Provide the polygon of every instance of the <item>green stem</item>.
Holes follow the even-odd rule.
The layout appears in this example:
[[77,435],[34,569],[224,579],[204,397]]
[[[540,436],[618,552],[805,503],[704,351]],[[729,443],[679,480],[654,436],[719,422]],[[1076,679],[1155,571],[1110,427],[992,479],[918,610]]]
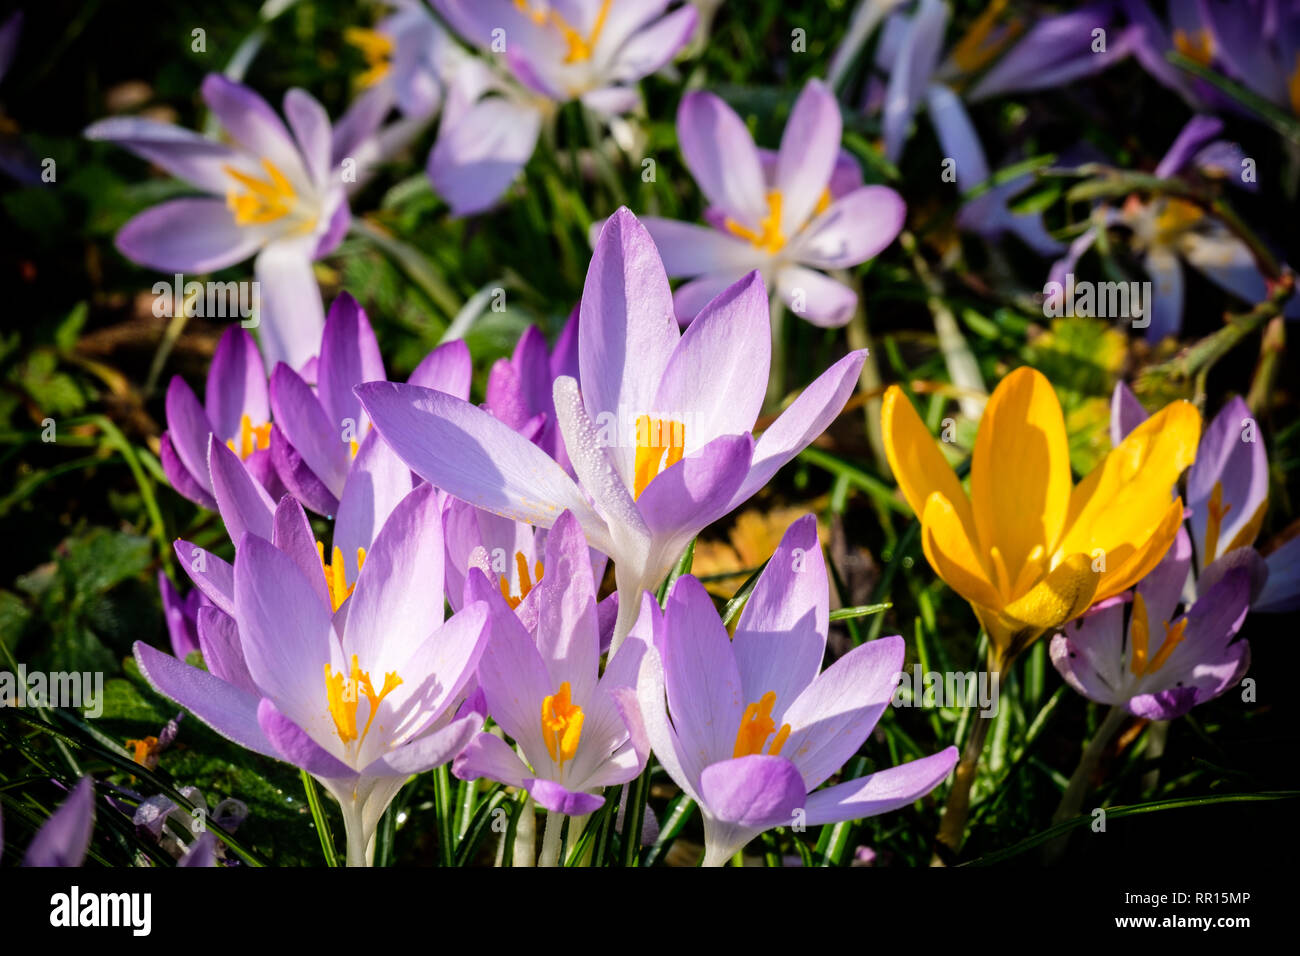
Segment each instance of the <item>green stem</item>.
[[937,840],[936,851],[930,865],[942,866],[954,859],[960,849],[965,836],[966,823],[970,809],[971,790],[977,774],[980,760],[989,731],[995,719],[982,711],[977,711],[965,743],[946,802]]
[[537,862],[537,867],[555,867],[559,865],[560,854],[562,845],[562,833],[565,818],[563,814],[547,810],[546,821],[541,852]]
[[300,773],[315,826],[317,831],[326,865],[330,867],[338,867],[338,861],[331,830],[313,778],[303,769]]
[[[1052,819],[1054,825],[1076,817],[1091,787],[1091,780],[1105,751],[1128,717],[1128,712],[1120,705],[1114,705],[1109,710],[1082,755],[1068,783],[1065,791]],[[1059,859],[1064,852],[1069,836],[1062,836],[1048,844],[1045,850],[1045,861],[1051,863]]]

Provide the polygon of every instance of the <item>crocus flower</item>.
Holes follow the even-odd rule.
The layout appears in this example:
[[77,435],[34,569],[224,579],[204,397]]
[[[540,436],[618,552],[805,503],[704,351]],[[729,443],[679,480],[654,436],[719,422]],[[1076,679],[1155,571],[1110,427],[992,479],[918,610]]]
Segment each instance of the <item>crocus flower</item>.
[[704,587],[689,574],[676,580],[663,614],[647,594],[633,635],[648,644],[636,691],[646,740],[667,773],[700,807],[705,827],[705,865],[721,865],[759,833],[776,826],[827,824],[873,816],[903,807],[930,792],[948,775],[957,760],[957,748],[818,790],[862,745],[890,703],[905,656],[902,637],[885,637],[858,646],[821,672],[829,620],[828,584],[813,515],[794,522],[757,582],[731,639]]
[[1154,720],[1169,720],[1185,714],[1194,706],[1218,696],[1239,681],[1249,667],[1249,644],[1233,640],[1248,613],[1251,585],[1248,569],[1234,567],[1181,614],[1176,614],[1192,562],[1192,545],[1186,532],[1181,530],[1174,544],[1160,564],[1138,584],[1125,622],[1126,602],[1114,600],[1069,624],[1063,632],[1053,636],[1050,648],[1053,663],[1067,683],[1084,696],[1099,703],[1122,706],[1136,716]]
[[560,434],[553,396],[554,380],[561,376],[578,377],[578,324],[579,310],[575,308],[559,337],[553,351],[548,349],[544,335],[536,326],[530,326],[520,338],[510,359],[498,359],[489,372],[484,407],[496,417],[529,438],[572,474],[572,469]]
[[1090,605],[1124,592],[1151,571],[1169,549],[1182,521],[1183,501],[1170,495],[1179,474],[1194,460],[1201,422],[1194,406],[1184,401],[1173,402],[1133,431],[1076,486],[1072,479],[1065,426],[1060,404],[1049,381],[1033,368],[1021,367],[1002,379],[990,398],[980,421],[971,463],[969,496],[899,386],[890,386],[882,402],[882,436],[890,466],[906,500],[921,521],[923,550],[934,572],[970,603],[990,638],[990,666],[1000,670],[1035,639],[1082,614]]
[[[1270,290],[1248,246],[1220,222],[1197,205],[1179,197],[1163,195],[1144,202],[1134,195],[1118,210],[1103,206],[1094,213],[1094,224],[1074,240],[1065,256],[1052,265],[1050,280],[1061,284],[1106,227],[1121,226],[1131,230],[1131,243],[1153,283],[1145,336],[1152,343],[1179,332],[1182,325],[1184,298],[1183,261],[1228,292],[1250,304],[1266,300]],[[1222,120],[1208,116],[1194,116],[1186,125],[1154,171],[1162,179],[1196,174],[1253,190],[1253,184],[1241,182],[1241,147],[1216,138],[1223,128]],[[1300,299],[1293,298],[1285,310],[1288,317],[1300,316]]]
[[420,486],[396,507],[377,537],[347,602],[331,615],[311,578],[293,557],[258,536],[246,532],[237,547],[234,571],[234,628],[203,611],[226,629],[221,655],[205,661],[210,671],[196,669],[137,641],[136,662],[153,687],[229,739],[257,753],[288,762],[314,775],[340,803],[347,833],[347,864],[370,863],[375,829],[391,799],[410,776],[451,760],[481,726],[480,714],[455,714],[488,636],[486,604],[474,604],[443,622],[443,542],[437,494],[431,486]]
[[1290,0],[1203,0],[1198,4],[1204,25],[1200,41],[1203,45],[1198,52],[1209,54],[1203,58],[1190,51],[1183,51],[1205,63],[1211,59],[1231,77],[1245,85],[1259,95],[1295,115],[1300,115],[1300,10]]
[[632,692],[644,645],[636,641],[627,641],[600,674],[601,649],[596,594],[588,548],[577,520],[565,511],[547,535],[545,563],[550,572],[534,586],[536,612],[530,633],[481,573],[472,571],[470,588],[494,606],[491,641],[479,661],[478,677],[488,712],[518,746],[519,754],[498,736],[485,732],[475,737],[453,764],[453,773],[465,781],[484,777],[527,790],[537,803],[553,813],[587,815],[605,803],[600,791],[606,786],[625,783],[642,771],[648,754],[634,747],[615,692],[620,688]]
[[842,120],[835,98],[821,82],[813,79],[802,90],[784,130],[779,153],[759,152],[743,120],[715,94],[694,91],[683,98],[677,116],[678,137],[687,166],[711,205],[706,213],[711,228],[648,216],[642,221],[657,243],[670,277],[692,277],[673,297],[679,320],[687,323],[704,305],[751,270],[757,270],[793,312],[820,326],[840,326],[848,321],[857,305],[856,292],[818,270],[849,268],[871,259],[895,239],[905,220],[905,204],[896,192],[884,186],[863,186],[856,164],[841,157]]
[[[197,787],[183,786],[178,791],[196,808],[194,813],[183,809],[165,795],[156,795],[140,802],[132,818],[138,832],[147,832],[169,854],[181,862],[196,851],[196,844],[210,832],[204,829],[195,838],[194,827],[196,821],[210,821],[227,833],[233,834],[249,813],[247,805],[235,798],[224,798],[211,810],[203,793]],[[198,865],[215,866],[216,844],[212,848],[213,862],[178,863],[178,865]]]
[[[1251,574],[1251,611],[1273,612],[1291,610],[1300,598],[1300,582],[1297,578],[1295,546],[1284,545],[1263,558],[1254,548],[1267,512],[1269,500],[1268,458],[1259,423],[1241,397],[1233,396],[1207,426],[1187,476],[1187,500],[1197,593],[1204,595],[1231,569],[1244,566]],[[1117,384],[1112,397],[1111,439],[1116,444],[1148,417],[1144,409],[1130,389],[1122,382]]]
[[95,811],[93,780],[88,775],[80,779],[69,795],[39,830],[27,848],[23,865],[38,867],[80,867],[85,859],[94,827]]
[[213,356],[206,383],[205,403],[201,405],[189,385],[179,376],[173,376],[167,391],[165,407],[168,427],[160,439],[160,461],[172,487],[189,500],[209,510],[217,510],[206,456],[210,438],[214,437],[242,459],[255,479],[274,496],[284,493],[270,453],[271,419],[266,372],[261,355],[251,335],[241,327],[233,326],[224,331]]
[[[277,365],[271,375],[270,402],[276,421],[269,434],[270,454],[284,486],[308,508],[326,516],[336,514],[352,467],[370,428],[369,417],[351,390],[362,382],[387,380],[376,337],[363,309],[350,294],[342,293],[331,306],[320,344],[320,353],[316,368],[317,386],[314,390],[298,372],[284,364]],[[438,347],[425,358],[410,376],[412,383],[451,392],[461,398],[468,398],[472,368],[468,349],[463,341],[453,341]]]
[[[468,53],[461,49],[420,0],[387,0],[394,12],[382,18],[373,28],[350,27],[344,31],[344,39],[360,51],[367,66],[356,82],[360,92],[335,126],[334,157],[336,164],[350,158],[356,165],[354,181],[348,184],[349,194],[357,191],[370,179],[376,167],[410,144],[433,120]],[[387,124],[384,120],[395,108],[401,117]]]
[[1214,65],[1217,51],[1214,34],[1203,2],[1167,4],[1167,19],[1159,18],[1145,0],[1123,0],[1122,5],[1127,18],[1138,28],[1133,49],[1134,56],[1155,79],[1178,94],[1194,109],[1200,110],[1229,105],[1232,101],[1206,82],[1173,65],[1165,56],[1173,50],[1207,67]]
[[165,619],[173,654],[184,661],[188,654],[199,649],[197,629],[197,615],[202,607],[211,606],[211,601],[198,589],[193,589],[183,598],[164,572],[159,570],[157,578]]
[[[330,547],[316,539],[301,504],[288,494],[277,503],[255,482],[235,453],[211,440],[209,455],[218,510],[231,541],[238,545],[246,534],[254,535],[288,553],[311,583],[326,610],[336,613],[351,594],[370,547],[395,508],[412,490],[413,480],[410,470],[391,452],[375,432],[364,437],[340,499]],[[174,545],[182,566],[200,591],[226,616],[235,615],[235,579],[231,565],[216,555],[181,539]],[[205,639],[203,613],[198,616],[198,636],[201,650]]]
[[[1000,25],[1007,3],[992,2],[943,58],[943,41],[951,11],[943,0],[919,0],[910,16],[897,12],[886,21],[876,49],[876,69],[888,81],[878,102],[886,158],[898,162],[910,133],[913,117],[923,104],[963,194],[989,181],[991,171],[978,135],[963,103],[1061,85],[1104,69],[1125,56],[1132,42],[1128,34],[1110,38],[1104,52],[1095,52],[1093,30],[1108,28],[1111,15],[1110,4],[1092,4],[1064,14],[1041,18],[1027,30],[1017,18]],[[1027,174],[991,187],[961,207],[956,224],[992,240],[1011,232],[1040,255],[1058,254],[1062,246],[1048,234],[1038,213],[1013,213],[1007,204],[1033,180]]]
[[383,439],[417,474],[454,496],[489,511],[548,529],[566,508],[579,520],[591,546],[614,560],[620,611],[613,638],[615,650],[632,625],[642,591],[656,587],[696,533],[749,498],[832,421],[854,387],[865,353],[851,353],[818,378],[755,442],[751,433],[764,397],[770,360],[768,303],[761,276],[754,272],[709,303],[683,335],[674,319],[671,291],[653,241],[631,213],[621,208],[607,223],[597,242],[581,302],[579,361],[582,386],[565,375],[555,380],[554,397],[563,440],[578,479],[574,481],[549,455],[485,411],[447,394],[407,385],[369,382],[356,390]]
[[575,99],[599,114],[613,116],[635,109],[640,97],[633,84],[663,66],[685,45],[696,25],[696,10],[688,5],[661,16],[669,0],[634,3],[603,0],[434,0],[434,8],[471,44],[501,59],[505,74],[486,69],[462,69],[445,108],[437,142],[429,158],[428,173],[438,193],[446,198],[456,216],[476,213],[494,205],[534,152],[543,121],[553,116],[558,106]]
[[202,96],[233,142],[219,142],[178,127],[142,118],[120,117],[99,121],[84,131],[87,138],[117,143],[206,193],[206,197],[171,200],[135,216],[116,236],[117,249],[134,262],[170,273],[211,273],[255,256],[254,271],[260,290],[259,327],[263,351],[270,366],[282,361],[301,369],[315,353],[325,317],[311,262],[331,252],[342,239],[350,221],[342,176],[333,164],[333,133],[324,108],[307,92],[293,88],[285,96],[284,111],[293,135],[264,99],[249,88],[212,73],[202,83]]
[[[41,182],[42,168],[29,147],[24,144],[17,134],[17,129],[0,111],[0,125],[5,127],[0,133],[0,171],[23,185],[35,185]],[[0,24],[0,82],[5,78],[15,58],[23,26],[23,11],[17,9]]]

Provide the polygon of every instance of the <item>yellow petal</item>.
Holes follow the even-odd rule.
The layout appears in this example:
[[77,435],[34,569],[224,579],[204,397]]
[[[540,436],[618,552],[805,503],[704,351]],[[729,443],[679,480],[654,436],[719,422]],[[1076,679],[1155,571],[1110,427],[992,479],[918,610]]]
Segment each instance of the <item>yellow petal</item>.
[[999,548],[1011,580],[1015,581],[1026,558],[1037,545],[1049,554],[1054,550],[1066,518],[1072,486],[1067,435],[1059,401],[1048,379],[1033,368],[1021,367],[1004,378],[992,394],[980,421],[972,461],[970,498],[981,549]]
[[1059,554],[1083,553],[1091,555],[1099,548],[1109,555],[1124,550],[1139,551],[1164,522],[1174,485],[1182,471],[1194,461],[1202,423],[1198,412],[1189,402],[1179,401],[1170,404],[1133,430],[1073,491],[1065,535],[1058,549]]
[[1125,545],[1106,554],[1106,570],[1101,574],[1094,602],[1101,601],[1126,591],[1151,572],[1164,557],[1177,536],[1182,521],[1184,506],[1180,497],[1165,507],[1157,526],[1145,540],[1136,546]]
[[923,516],[927,500],[932,492],[939,492],[952,506],[972,542],[975,535],[969,500],[956,475],[902,390],[897,385],[888,387],[882,401],[882,437],[890,467],[906,500],[918,517]]
[[982,618],[1003,663],[1007,663],[1045,632],[1056,628],[1083,613],[1093,602],[1100,576],[1092,570],[1091,562],[1087,555],[1073,554],[1060,563],[1023,596],[1005,607],[995,620]]
[[950,501],[936,490],[927,499],[922,520],[922,540],[924,553],[937,575],[967,601],[996,608],[1003,603],[956,512]]

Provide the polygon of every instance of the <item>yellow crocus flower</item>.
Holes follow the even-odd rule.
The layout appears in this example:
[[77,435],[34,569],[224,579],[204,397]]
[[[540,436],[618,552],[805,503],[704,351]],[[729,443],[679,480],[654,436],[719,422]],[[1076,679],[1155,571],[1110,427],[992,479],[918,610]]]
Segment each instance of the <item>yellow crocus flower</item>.
[[969,602],[990,637],[990,666],[1000,670],[1033,641],[1083,613],[1090,605],[1126,591],[1153,569],[1172,544],[1182,519],[1183,501],[1171,495],[1180,473],[1194,461],[1201,428],[1199,412],[1187,401],[1173,402],[1139,426],[1077,485],[1072,480],[1063,412],[1049,380],[1034,369],[1022,367],[1004,378],[990,398],[980,422],[971,464],[969,496],[900,387],[891,385],[882,402],[882,431],[887,457],[903,495],[920,519],[923,550],[935,573]]

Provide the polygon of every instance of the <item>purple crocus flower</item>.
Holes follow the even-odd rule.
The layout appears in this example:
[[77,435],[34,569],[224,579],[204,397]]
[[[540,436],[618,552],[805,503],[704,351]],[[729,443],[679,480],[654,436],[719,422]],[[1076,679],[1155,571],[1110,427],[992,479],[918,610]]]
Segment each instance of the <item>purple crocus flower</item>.
[[266,371],[260,353],[251,335],[241,327],[233,326],[224,331],[213,357],[206,382],[205,403],[201,405],[189,385],[179,376],[173,376],[167,391],[165,406],[168,428],[160,438],[160,462],[173,488],[189,500],[211,511],[216,509],[207,456],[208,443],[213,436],[244,461],[253,477],[274,496],[284,493],[270,453],[271,424]]
[[560,433],[553,397],[553,382],[560,376],[579,377],[578,340],[579,309],[575,308],[563,329],[553,351],[548,349],[544,335],[536,326],[530,326],[520,338],[510,359],[499,359],[491,368],[487,384],[484,407],[497,418],[529,438],[572,474],[572,469]]
[[683,335],[674,317],[671,291],[653,240],[630,212],[621,208],[607,223],[597,242],[581,302],[579,357],[582,387],[565,375],[555,380],[554,399],[563,439],[577,476],[577,483],[542,450],[486,412],[451,395],[407,385],[371,382],[356,389],[384,440],[417,474],[454,496],[489,511],[548,529],[566,508],[580,521],[590,545],[614,560],[620,611],[612,642],[615,651],[636,617],[641,592],[656,587],[697,532],[746,500],[829,425],[853,390],[865,353],[852,352],[811,384],[755,442],[751,433],[763,400],[771,357],[768,303],[761,275],[753,272],[709,303]]
[[255,752],[292,764],[314,775],[340,803],[347,833],[347,864],[370,864],[375,828],[394,795],[409,777],[451,760],[481,727],[481,714],[456,714],[489,634],[487,604],[474,603],[444,622],[443,543],[437,492],[431,486],[419,486],[396,507],[376,539],[349,599],[333,614],[294,557],[253,534],[245,532],[237,548],[234,570],[234,628],[227,627],[222,653],[205,660],[209,671],[199,670],[137,641],[135,659],[151,685],[226,737]]
[[[288,494],[277,503],[255,482],[236,454],[212,441],[209,456],[218,509],[231,541],[238,545],[246,534],[254,535],[288,554],[312,585],[326,610],[337,613],[351,594],[370,548],[396,506],[412,491],[413,479],[410,471],[374,432],[364,438],[344,486],[329,548],[316,539],[301,504]],[[180,562],[198,588],[227,619],[235,615],[235,578],[231,565],[216,555],[181,539],[174,544]],[[207,658],[205,627],[215,622],[200,612],[197,618],[199,644]]]
[[94,827],[95,812],[93,779],[85,775],[78,782],[69,795],[39,830],[28,847],[24,859],[24,866],[45,867],[80,867],[85,859]]
[[[1269,496],[1268,455],[1258,422],[1240,396],[1233,396],[1218,413],[1202,434],[1195,461],[1188,470],[1186,502],[1190,516],[1188,523],[1195,560],[1196,593],[1205,596],[1222,577],[1234,568],[1245,567],[1250,575],[1251,611],[1280,612],[1294,609],[1300,602],[1300,573],[1296,570],[1297,547],[1289,542],[1262,558],[1254,547],[1266,515]],[[1147,414],[1130,389],[1122,382],[1116,384],[1112,399],[1111,440],[1116,443],[1147,418]]]
[[[914,115],[924,103],[946,158],[953,160],[957,186],[966,194],[990,179],[989,163],[962,100],[974,102],[1015,92],[1026,92],[1062,85],[1105,69],[1126,55],[1134,39],[1128,32],[1108,39],[1104,52],[1094,51],[1094,31],[1109,28],[1113,4],[1091,4],[1063,14],[1041,18],[1025,32],[1020,21],[997,25],[1006,3],[992,3],[942,60],[943,42],[951,10],[942,0],[919,0],[910,16],[896,13],[886,22],[876,49],[876,69],[889,79],[879,100],[885,156],[897,163],[910,133]],[[1007,204],[1033,180],[1027,174],[989,188],[965,204],[957,216],[957,225],[992,240],[1012,233],[1040,255],[1060,253],[1062,246],[1048,234],[1038,213],[1014,214]]]
[[170,273],[211,273],[255,257],[254,270],[260,292],[259,326],[263,351],[270,365],[282,361],[299,370],[312,358],[319,343],[324,314],[311,262],[334,250],[351,222],[342,176],[333,163],[333,137],[330,121],[322,106],[306,92],[295,88],[285,95],[284,110],[293,134],[259,94],[220,75],[211,73],[202,84],[202,96],[233,142],[219,142],[173,125],[135,117],[115,117],[95,123],[84,132],[87,138],[117,143],[206,193],[206,197],[171,200],[137,215],[117,233],[117,249],[134,262]]
[[670,277],[692,277],[673,297],[677,316],[685,325],[714,297],[752,270],[759,270],[769,290],[774,288],[790,310],[820,327],[845,325],[857,306],[856,292],[819,270],[850,268],[871,259],[894,240],[905,222],[905,203],[894,190],[881,186],[863,186],[856,163],[840,150],[842,120],[836,99],[820,81],[812,80],[803,89],[786,124],[779,152],[759,152],[743,120],[715,94],[694,91],[683,98],[677,116],[678,139],[687,165],[711,205],[705,214],[711,228],[648,216],[642,222],[656,242]]
[[886,637],[858,646],[821,673],[829,620],[828,584],[813,515],[793,523],[757,582],[731,640],[703,586],[691,575],[677,579],[662,615],[647,594],[633,635],[648,645],[636,689],[644,736],[667,773],[701,808],[705,830],[705,865],[722,865],[756,835],[775,826],[828,824],[871,816],[903,807],[930,792],[949,774],[957,759],[957,748],[818,790],[862,745],[890,703],[905,656],[902,637]]
[[477,68],[462,66],[446,103],[437,142],[429,158],[428,173],[437,191],[448,200],[455,215],[468,215],[488,208],[500,198],[533,153],[543,122],[553,117],[559,105],[575,99],[601,115],[612,116],[631,111],[640,101],[633,84],[663,66],[686,44],[696,25],[696,10],[687,4],[663,16],[670,0],[631,3],[608,0],[434,0],[433,6],[467,42],[494,56],[499,54],[505,71],[499,74],[480,62]]
[[470,589],[493,606],[492,639],[479,662],[478,675],[489,714],[518,745],[519,754],[499,737],[485,732],[475,737],[453,765],[454,774],[465,781],[484,777],[527,790],[538,804],[553,812],[571,815],[589,814],[605,802],[600,789],[630,780],[642,770],[648,755],[634,746],[620,711],[619,689],[631,693],[645,646],[636,641],[626,642],[600,674],[600,627],[589,552],[578,521],[566,510],[547,535],[545,563],[551,572],[534,586],[536,612],[532,628],[526,628],[484,575],[471,571]]
[[[376,337],[363,309],[352,296],[344,292],[332,303],[321,340],[315,390],[300,374],[282,362],[271,375],[270,402],[276,421],[269,434],[270,455],[286,488],[308,508],[326,516],[336,514],[352,467],[370,428],[370,419],[351,389],[364,382],[387,380]],[[463,399],[468,398],[473,365],[464,341],[451,341],[433,350],[412,373],[410,383],[446,391]]]
[[[1061,284],[1106,227],[1123,226],[1132,232],[1131,242],[1153,284],[1145,337],[1152,343],[1181,331],[1184,297],[1183,262],[1192,267],[1226,291],[1249,304],[1266,300],[1270,289],[1247,245],[1222,223],[1206,214],[1199,206],[1174,196],[1157,196],[1146,203],[1132,196],[1121,209],[1101,207],[1094,212],[1094,223],[1073,241],[1064,257],[1053,264],[1049,280]],[[1224,127],[1220,119],[1202,115],[1190,119],[1154,171],[1162,179],[1194,174],[1251,189],[1253,184],[1241,182],[1241,147],[1216,138]],[[1300,299],[1293,298],[1284,311],[1288,317],[1300,317]]]
[[1123,0],[1122,5],[1127,18],[1137,29],[1133,53],[1145,70],[1161,83],[1181,96],[1193,109],[1200,110],[1229,105],[1232,101],[1209,84],[1174,66],[1165,56],[1175,50],[1207,67],[1215,63],[1216,47],[1214,33],[1207,17],[1205,4],[1200,1],[1167,4],[1167,17],[1163,20],[1155,14],[1146,0]]
[[1194,706],[1218,696],[1239,681],[1249,667],[1249,643],[1233,640],[1248,613],[1251,588],[1250,574],[1246,568],[1232,568],[1180,615],[1175,615],[1191,566],[1192,548],[1189,536],[1182,530],[1164,559],[1135,589],[1127,622],[1122,598],[1102,603],[1053,638],[1049,650],[1054,666],[1075,690],[1098,703],[1122,706],[1136,716],[1154,720],[1169,720],[1187,713]]
[[190,653],[199,649],[197,626],[198,613],[204,607],[212,606],[212,602],[198,588],[192,589],[183,599],[164,571],[159,571],[157,577],[165,619],[173,654],[183,661]]
[[[1211,59],[1230,77],[1242,83],[1259,95],[1295,115],[1300,116],[1300,7],[1290,0],[1197,0],[1203,25],[1204,61]],[[1184,51],[1198,59],[1193,52]]]

